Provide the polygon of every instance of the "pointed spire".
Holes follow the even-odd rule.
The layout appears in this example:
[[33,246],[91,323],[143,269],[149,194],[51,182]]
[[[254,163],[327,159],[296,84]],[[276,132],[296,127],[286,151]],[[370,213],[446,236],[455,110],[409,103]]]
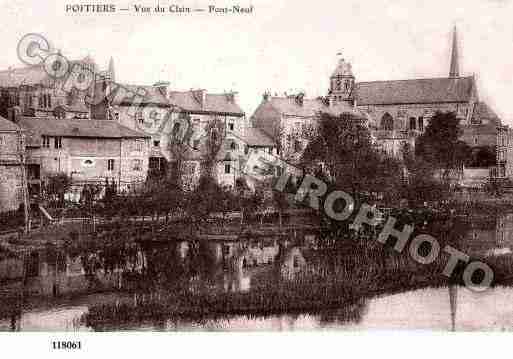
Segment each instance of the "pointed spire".
[[116,80],[115,74],[114,61],[112,57],[111,57],[109,62],[108,71],[110,78],[111,81],[115,82]]
[[452,47],[451,60],[449,77],[454,78],[459,77],[459,61],[458,48],[457,35],[457,31],[456,26],[454,26],[453,33]]

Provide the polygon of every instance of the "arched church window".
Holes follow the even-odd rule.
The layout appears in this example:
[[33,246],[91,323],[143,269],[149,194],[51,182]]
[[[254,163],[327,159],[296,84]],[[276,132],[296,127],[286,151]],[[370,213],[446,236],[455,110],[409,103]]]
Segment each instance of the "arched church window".
[[414,117],[410,117],[409,122],[411,123],[409,124],[410,130],[416,130],[416,118]]
[[381,120],[380,127],[382,130],[386,130],[390,131],[393,130],[394,125],[393,120],[393,118],[388,112],[383,115]]
[[348,80],[346,80],[344,84],[345,88],[345,91],[348,92],[349,92],[350,88],[350,81]]
[[419,131],[423,131],[424,130],[424,126],[423,117],[419,117],[418,120],[418,129]]

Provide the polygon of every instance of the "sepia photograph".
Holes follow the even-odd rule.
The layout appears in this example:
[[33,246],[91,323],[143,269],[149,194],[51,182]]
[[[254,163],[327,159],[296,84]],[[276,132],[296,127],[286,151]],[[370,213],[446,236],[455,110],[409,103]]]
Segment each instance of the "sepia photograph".
[[0,332],[53,333],[50,350],[81,351],[83,343],[57,333],[185,332],[193,338],[204,332],[304,332],[336,332],[338,337],[378,331],[409,333],[495,332],[513,331],[513,53],[513,0],[429,1],[383,0],[306,1],[219,1],[115,0],[111,2],[3,0],[0,63]]

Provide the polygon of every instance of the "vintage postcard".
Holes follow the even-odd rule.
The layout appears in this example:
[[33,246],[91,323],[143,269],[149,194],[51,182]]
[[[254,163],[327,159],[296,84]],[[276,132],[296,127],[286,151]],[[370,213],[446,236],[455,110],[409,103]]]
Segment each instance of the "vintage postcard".
[[[1,4],[0,103],[0,331],[67,333],[87,332],[330,331],[339,333],[379,331],[480,332],[513,331],[513,142],[511,94],[513,90],[512,31],[513,0],[440,1],[274,1],[132,0],[52,2],[18,0]],[[52,350],[81,350],[81,340],[58,340],[51,343]]]

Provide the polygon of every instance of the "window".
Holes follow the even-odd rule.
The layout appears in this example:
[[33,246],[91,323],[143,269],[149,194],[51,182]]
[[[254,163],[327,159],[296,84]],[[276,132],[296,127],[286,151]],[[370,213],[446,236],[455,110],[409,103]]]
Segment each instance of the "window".
[[230,253],[230,247],[227,245],[223,245],[223,247],[222,251],[224,256],[228,256]]
[[132,162],[132,167],[133,171],[141,171],[142,169],[142,161],[139,159],[134,159]]
[[143,124],[144,122],[143,112],[140,110],[138,111],[137,111],[135,116],[137,121],[139,124]]
[[245,145],[244,150],[244,152],[246,155],[249,154],[249,146],[247,145]]
[[409,124],[410,130],[416,130],[416,118],[414,117],[410,117],[409,122],[411,123]]
[[424,126],[423,117],[419,117],[418,120],[418,130],[420,131],[424,131]]
[[120,117],[120,116],[119,112],[115,112],[114,115],[115,120],[118,121],[119,121]]
[[229,123],[228,126],[230,131],[233,131],[234,129],[234,123]]
[[345,80],[344,85],[346,93],[347,92],[349,92],[350,88],[350,82],[349,80]]
[[139,140],[135,140],[133,147],[134,145],[134,151],[141,152],[143,147],[142,145],[143,141]]
[[294,151],[296,152],[300,152],[302,149],[301,142],[299,140],[295,140],[294,143]]
[[160,147],[160,140],[154,140],[153,142],[153,146],[156,147]]
[[231,150],[236,150],[238,146],[237,145],[235,142],[231,142],[230,147]]
[[229,164],[225,164],[225,174],[230,174],[231,170],[231,165]]
[[54,140],[54,146],[57,150],[58,149],[62,148],[62,137],[55,137]]
[[293,267],[295,268],[299,268],[300,266],[299,260],[298,256],[294,256],[293,259]]
[[393,130],[394,124],[393,118],[389,113],[385,113],[382,118],[380,126],[382,130],[386,130],[389,131]]
[[108,171],[113,171],[114,169],[115,160],[113,159],[108,159],[108,164],[107,162],[108,166],[107,166]]
[[51,147],[50,146],[50,137],[46,136],[42,136],[42,147],[47,148]]
[[477,137],[474,137],[474,144],[476,144],[477,146],[478,141]]

